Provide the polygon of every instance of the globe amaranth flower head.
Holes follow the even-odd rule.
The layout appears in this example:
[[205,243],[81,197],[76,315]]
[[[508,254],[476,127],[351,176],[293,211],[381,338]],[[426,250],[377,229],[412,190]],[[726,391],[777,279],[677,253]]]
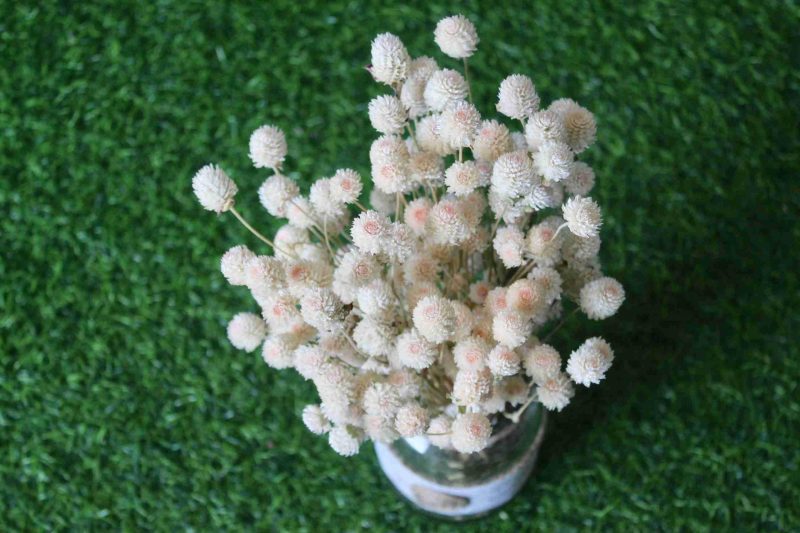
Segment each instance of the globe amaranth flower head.
[[249,141],[250,157],[253,163],[256,168],[268,168],[279,171],[287,153],[288,149],[286,140],[283,131],[276,127],[269,125],[265,125],[260,127],[253,132]]
[[226,211],[233,207],[235,194],[239,191],[236,185],[231,179],[222,169],[214,165],[206,165],[199,170],[195,175],[192,181],[193,190],[201,205],[207,210],[221,213]]
[[470,57],[475,51],[479,42],[479,38],[475,26],[467,18],[462,15],[454,15],[443,19],[439,21],[434,32],[434,38],[436,43],[445,54],[453,58],[460,59],[464,59]]

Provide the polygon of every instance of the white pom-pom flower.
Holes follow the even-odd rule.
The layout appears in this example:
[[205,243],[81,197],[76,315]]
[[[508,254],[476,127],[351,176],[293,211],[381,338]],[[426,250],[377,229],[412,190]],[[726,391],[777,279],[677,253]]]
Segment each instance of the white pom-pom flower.
[[533,82],[526,76],[518,74],[513,74],[503,80],[500,86],[498,96],[497,111],[511,118],[519,120],[525,120],[539,109],[539,97],[536,92]]
[[432,295],[421,299],[414,309],[413,314],[413,319],[414,325],[423,337],[432,342],[437,344],[445,341],[453,334],[456,324],[456,317],[451,302],[443,297]]
[[444,413],[431,420],[427,432],[428,438],[433,445],[444,450],[452,449],[451,434],[452,419]]
[[252,290],[273,290],[283,288],[286,284],[286,279],[284,265],[281,261],[273,257],[265,256],[253,256],[244,266],[244,272],[246,285]]
[[240,286],[247,284],[245,270],[245,266],[249,260],[255,257],[255,254],[244,245],[238,245],[230,249],[222,256],[220,264],[222,274],[231,285]]
[[293,351],[294,345],[286,335],[268,335],[264,341],[262,347],[262,358],[266,364],[275,369],[285,369],[293,366],[294,358]]
[[438,354],[437,346],[422,336],[417,330],[412,328],[406,331],[397,338],[397,353],[400,363],[405,366],[418,370],[426,369],[433,364]]
[[465,241],[470,235],[472,229],[464,213],[460,204],[452,198],[444,198],[432,207],[429,213],[427,221],[430,232],[430,237],[438,244],[457,245]]
[[526,151],[515,151],[501,155],[495,162],[493,168],[491,182],[494,190],[503,197],[512,198],[522,196],[527,193],[534,182],[535,176],[534,164]]
[[452,424],[451,442],[456,451],[463,453],[473,453],[483,450],[488,444],[492,429],[490,421],[485,415],[477,413],[465,413],[458,416]]
[[286,210],[288,202],[299,195],[299,188],[295,182],[282,175],[276,174],[267,178],[261,186],[258,191],[259,200],[266,210],[272,215],[278,217],[286,217]]
[[507,304],[509,308],[528,316],[535,314],[543,308],[545,304],[545,296],[544,292],[537,282],[530,279],[519,279],[510,285],[507,290],[506,295]]
[[491,347],[485,340],[478,337],[472,336],[464,339],[456,343],[453,349],[453,353],[455,364],[459,369],[470,370],[478,370],[483,369],[486,363],[486,359]]
[[443,19],[438,22],[434,32],[434,40],[441,50],[447,55],[456,59],[464,59],[469,57],[475,52],[479,39],[476,28],[467,18],[462,15],[454,15]]
[[352,337],[359,349],[368,355],[375,357],[384,356],[389,354],[393,347],[393,341],[395,334],[390,325],[382,321],[372,317],[367,316],[358,323],[353,330]]
[[562,213],[570,231],[578,237],[589,238],[596,236],[599,232],[602,222],[602,218],[600,207],[590,198],[586,198],[577,196],[568,199],[562,207]]
[[388,237],[391,227],[391,223],[387,216],[381,214],[375,211],[370,210],[361,213],[353,222],[351,228],[351,236],[355,245],[363,252],[375,255],[384,249],[384,240]]
[[461,74],[454,70],[448,69],[443,69],[437,71],[432,74],[427,83],[424,92],[424,98],[426,105],[435,111],[443,111],[447,106],[466,99],[468,95],[468,86]]
[[363,187],[361,177],[355,170],[349,169],[338,169],[330,181],[330,193],[332,200],[345,204],[351,204],[355,202],[361,194]]
[[253,132],[249,140],[249,154],[253,163],[256,168],[268,168],[279,171],[287,153],[287,143],[283,131],[276,127],[269,125],[265,125],[260,127]]
[[498,228],[493,243],[493,245],[496,253],[506,267],[511,268],[520,266],[524,263],[523,252],[525,239],[521,230],[514,226],[506,226]]
[[472,146],[472,152],[477,159],[484,160],[493,163],[497,158],[506,153],[512,151],[514,147],[507,127],[501,123],[495,120],[485,120],[480,125],[476,133]]
[[590,319],[599,320],[607,318],[614,315],[618,310],[624,301],[625,297],[625,292],[623,286],[616,280],[610,277],[602,277],[586,284],[580,291],[580,306],[582,310]]
[[549,217],[538,224],[531,227],[526,238],[526,249],[534,258],[538,266],[552,266],[559,262],[561,257],[561,245],[564,239],[564,233],[558,233],[558,229],[564,221],[559,217]]
[[193,190],[199,202],[204,209],[218,213],[222,213],[234,206],[234,198],[239,189],[233,181],[220,167],[213,165],[206,165],[199,170],[193,178],[192,183]]
[[286,204],[286,217],[289,223],[294,226],[301,229],[308,229],[315,225],[315,221],[313,216],[314,212],[313,207],[308,199],[300,195],[290,199]]
[[476,107],[470,103],[465,101],[458,101],[448,105],[442,112],[439,121],[439,132],[442,139],[454,149],[458,149],[471,146],[478,128],[481,122],[480,114]]
[[546,409],[560,411],[566,406],[574,395],[574,386],[566,374],[559,372],[556,376],[549,378],[536,386],[536,391],[537,399]]
[[561,358],[556,349],[547,344],[539,344],[529,349],[523,358],[523,363],[526,374],[533,379],[534,383],[541,384],[558,375],[561,368]]
[[313,433],[317,435],[322,435],[330,431],[331,427],[330,423],[323,413],[319,405],[306,405],[302,412],[302,419],[305,426]]
[[252,313],[243,312],[235,315],[228,324],[227,329],[227,334],[231,343],[235,348],[249,352],[255,350],[261,343],[264,339],[267,333],[267,328],[265,323],[262,318],[257,315]]
[[487,365],[494,376],[501,377],[513,376],[519,372],[521,359],[518,353],[514,350],[502,344],[497,344],[488,354],[486,360]]
[[480,176],[477,167],[473,161],[460,162],[456,161],[449,167],[445,173],[445,183],[449,191],[457,196],[464,196],[475,190],[480,184]]
[[360,442],[356,431],[349,426],[338,426],[329,431],[329,443],[332,449],[337,453],[343,456],[349,457],[358,453]]
[[532,150],[538,150],[542,144],[549,141],[554,142],[566,142],[566,134],[561,117],[557,113],[547,110],[534,113],[526,123],[525,130],[525,135],[527,146]]
[[567,371],[570,376],[575,382],[585,386],[593,384],[597,384],[605,377],[605,373],[609,370],[613,361],[614,357],[613,351],[608,343],[603,339],[599,337],[594,337],[587,340],[575,351],[570,356],[567,365]]
[[408,171],[412,180],[417,183],[413,185],[422,184],[437,185],[442,182],[443,178],[444,163],[441,156],[433,152],[421,151],[410,155],[408,163]]
[[391,287],[387,282],[381,279],[375,279],[358,289],[357,298],[358,306],[365,315],[370,316],[381,317],[385,316],[393,311],[397,303]]
[[404,107],[409,118],[414,119],[419,118],[430,110],[424,100],[424,91],[428,81],[428,77],[412,75],[404,82],[400,92],[400,100]]
[[429,422],[429,415],[425,408],[415,402],[404,405],[398,409],[395,420],[395,428],[400,435],[407,438],[418,436],[424,433]]
[[467,406],[477,404],[487,399],[491,396],[493,379],[491,372],[488,368],[483,368],[479,370],[459,369],[456,375],[453,384],[452,400],[456,405]]
[[404,221],[412,230],[416,234],[420,236],[424,234],[428,216],[433,204],[431,200],[426,197],[421,197],[409,202],[404,214]]
[[579,196],[586,196],[593,188],[595,181],[595,174],[592,168],[587,164],[581,161],[576,161],[573,165],[570,175],[564,183],[565,189],[569,194]]
[[368,106],[368,112],[370,121],[373,127],[379,132],[385,134],[397,134],[402,132],[408,119],[406,110],[400,99],[394,96],[386,95],[380,95],[371,100]]
[[550,141],[546,141],[539,147],[538,151],[534,154],[533,161],[537,172],[549,182],[560,182],[566,180],[571,174],[574,161],[574,154],[568,145],[558,142]]
[[379,82],[389,85],[395,84],[406,78],[411,60],[409,55],[401,40],[396,36],[390,33],[384,33],[379,35],[373,40],[371,48],[371,60],[370,71],[375,79]]
[[397,388],[389,384],[377,382],[369,386],[364,393],[363,402],[364,409],[368,414],[379,417],[383,420],[388,421],[393,421],[401,404],[401,399]]
[[590,146],[595,141],[596,135],[596,122],[593,114],[589,111],[570,99],[565,98],[553,102],[548,109],[560,116],[565,130],[565,139],[567,143],[575,153],[580,153]]
[[516,311],[510,310],[506,310],[494,316],[492,329],[494,340],[511,348],[516,348],[523,344],[531,333],[532,329],[532,324],[525,316]]

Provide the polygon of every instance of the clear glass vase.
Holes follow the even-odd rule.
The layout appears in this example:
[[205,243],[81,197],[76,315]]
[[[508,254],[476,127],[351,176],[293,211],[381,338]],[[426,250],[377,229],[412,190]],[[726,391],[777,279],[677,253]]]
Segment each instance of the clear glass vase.
[[391,444],[375,443],[375,449],[382,470],[400,494],[420,509],[438,516],[461,520],[481,516],[507,503],[522,487],[533,469],[544,435],[546,424],[546,414],[539,404],[533,403],[521,416],[516,424],[501,416],[497,421],[488,447],[479,453],[464,454],[451,450],[443,450],[430,444],[427,438],[400,439]]

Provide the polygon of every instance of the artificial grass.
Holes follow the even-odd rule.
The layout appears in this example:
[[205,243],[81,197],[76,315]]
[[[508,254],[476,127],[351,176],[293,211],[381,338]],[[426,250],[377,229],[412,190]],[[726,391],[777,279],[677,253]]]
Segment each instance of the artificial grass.
[[297,415],[314,391],[295,374],[268,369],[256,354],[237,353],[225,340],[224,325],[234,312],[254,309],[245,291],[228,288],[218,271],[218,255],[235,243],[259,244],[229,217],[219,220],[199,208],[191,194],[190,177],[204,162],[217,161],[239,182],[241,210],[264,229],[271,226],[254,193],[265,175],[250,166],[246,153],[248,134],[264,122],[284,127],[291,147],[287,167],[304,183],[346,165],[367,172],[370,130],[365,105],[378,90],[365,71],[371,37],[384,30],[400,34],[413,54],[435,54],[431,32],[438,18],[459,10],[476,22],[483,43],[470,65],[476,99],[488,113],[499,81],[511,71],[530,74],[545,102],[569,95],[597,113],[600,137],[589,158],[599,177],[594,194],[605,209],[603,267],[625,283],[629,298],[620,315],[601,324],[578,321],[560,332],[555,344],[568,351],[580,336],[602,332],[617,350],[616,362],[604,386],[580,391],[574,403],[553,421],[534,477],[515,501],[489,518],[463,527],[498,530],[790,530],[800,528],[798,290],[800,140],[798,136],[798,7],[794,2],[565,2],[440,5],[264,2],[207,4],[197,2],[21,3],[0,1],[0,280],[0,529],[307,530],[450,530],[450,526],[414,512],[394,495],[367,447],[356,459],[341,458],[304,429]]

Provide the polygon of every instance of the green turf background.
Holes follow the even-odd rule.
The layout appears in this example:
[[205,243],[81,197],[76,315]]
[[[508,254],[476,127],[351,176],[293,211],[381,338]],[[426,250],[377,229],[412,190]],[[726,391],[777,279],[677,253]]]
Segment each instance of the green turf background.
[[233,313],[254,308],[245,290],[228,288],[218,270],[219,255],[235,243],[259,244],[231,219],[203,212],[191,194],[190,177],[206,161],[219,162],[239,182],[241,210],[263,229],[272,224],[254,194],[265,175],[248,164],[249,133],[264,122],[284,127],[290,144],[288,167],[304,183],[346,165],[368,172],[369,125],[365,105],[378,90],[364,70],[372,36],[386,30],[400,35],[413,55],[428,53],[451,65],[435,48],[431,32],[438,18],[459,10],[476,22],[482,41],[471,67],[476,100],[488,115],[499,81],[512,71],[531,75],[544,102],[569,95],[597,113],[599,140],[588,156],[599,177],[594,195],[604,208],[604,269],[625,283],[629,298],[620,315],[601,324],[578,322],[558,334],[557,345],[566,351],[587,335],[603,332],[618,354],[604,386],[581,391],[569,409],[554,417],[535,476],[512,504],[476,525],[497,530],[797,530],[800,526],[800,367],[798,299],[800,179],[800,9],[796,2],[585,2],[469,2],[458,7],[348,2],[229,2],[211,5],[193,1],[25,2],[1,0],[0,11],[0,529],[308,530],[445,530],[449,527],[414,512],[391,491],[368,448],[355,459],[341,458],[304,429],[297,416],[314,391],[295,374],[269,370],[256,354],[237,352],[225,340],[224,325]]

